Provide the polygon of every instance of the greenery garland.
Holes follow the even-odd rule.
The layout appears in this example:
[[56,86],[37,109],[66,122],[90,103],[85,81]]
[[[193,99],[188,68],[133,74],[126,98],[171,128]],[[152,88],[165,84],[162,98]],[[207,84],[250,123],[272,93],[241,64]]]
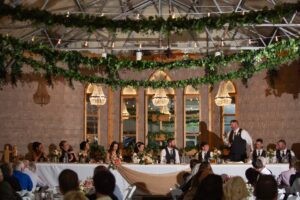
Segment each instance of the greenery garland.
[[[56,66],[56,62],[46,59],[46,62],[40,62],[29,57],[25,57],[23,54],[24,49],[20,46],[17,48],[10,48],[2,43],[1,46],[4,47],[0,54],[0,82],[6,82],[6,75],[9,74],[9,70],[5,64],[8,58],[14,59],[16,61],[11,65],[10,74],[14,83],[22,74],[22,68],[24,63],[30,66],[37,72],[45,73],[47,79],[50,83],[52,77],[63,77],[70,80],[70,81],[75,80],[85,83],[99,83],[108,85],[114,87],[123,87],[130,86],[137,87],[168,88],[182,88],[191,85],[195,87],[202,84],[210,84],[224,80],[231,80],[241,78],[250,78],[252,75],[265,69],[274,69],[284,63],[298,58],[300,53],[299,49],[300,39],[291,39],[289,40],[283,40],[274,45],[269,50],[263,51],[259,54],[256,54],[256,51],[251,51],[250,56],[240,59],[247,63],[247,67],[243,67],[237,70],[221,74],[216,73],[214,74],[208,74],[202,77],[196,77],[183,80],[169,81],[156,81],[134,80],[124,80],[112,78],[108,78],[91,75],[83,75],[79,70],[71,68],[67,69]],[[279,56],[283,51],[286,55]]]
[[287,42],[284,40],[270,45],[263,49],[258,50],[246,51],[230,55],[215,56],[211,55],[204,58],[192,60],[190,59],[171,62],[164,62],[148,61],[144,60],[140,61],[128,60],[123,60],[111,55],[106,58],[90,57],[84,56],[80,53],[76,51],[59,51],[48,47],[42,44],[37,44],[29,42],[24,42],[12,37],[7,37],[0,35],[0,45],[6,48],[18,49],[20,51],[26,50],[33,53],[39,54],[50,63],[54,64],[59,61],[66,63],[70,69],[77,71],[80,65],[86,66],[90,69],[102,69],[108,73],[111,79],[117,79],[117,73],[119,69],[136,70],[140,71],[148,69],[155,70],[170,70],[184,68],[194,69],[204,67],[209,70],[209,74],[213,74],[217,72],[219,68],[226,67],[229,63],[236,62],[241,62],[246,67],[251,67],[254,59],[260,59],[264,57],[268,58],[268,55],[273,52],[279,52],[284,48],[288,49],[294,42]]
[[166,32],[188,30],[203,32],[205,27],[212,29],[221,29],[224,25],[228,23],[230,28],[232,28],[246,24],[260,24],[267,20],[271,21],[272,23],[279,22],[284,17],[289,17],[297,11],[300,11],[300,2],[292,4],[293,3],[285,3],[281,5],[276,5],[274,9],[263,8],[261,11],[253,11],[243,14],[234,12],[229,14],[221,14],[218,16],[213,16],[196,19],[190,19],[186,16],[173,19],[171,16],[167,19],[160,17],[150,17],[147,19],[134,20],[128,18],[124,20],[113,20],[104,16],[82,15],[71,14],[69,15],[53,14],[47,11],[34,8],[29,9],[21,6],[12,7],[4,3],[4,0],[0,0],[0,16],[10,16],[15,20],[19,20],[23,21],[28,20],[32,21],[38,24],[43,24],[47,26],[62,25],[66,27],[72,27],[85,28],[92,32],[98,29],[106,29],[113,32],[119,31],[126,32],[132,31],[145,33],[162,31]]

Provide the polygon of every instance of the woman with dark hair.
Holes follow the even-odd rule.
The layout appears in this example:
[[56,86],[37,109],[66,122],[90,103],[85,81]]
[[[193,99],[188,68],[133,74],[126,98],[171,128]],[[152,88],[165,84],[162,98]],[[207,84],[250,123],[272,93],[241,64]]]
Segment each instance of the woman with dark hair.
[[223,198],[223,181],[220,175],[210,174],[206,176],[198,186],[197,190],[193,199],[196,200],[222,200]]
[[76,162],[76,157],[73,151],[72,150],[71,146],[66,142],[68,141],[62,140],[59,144],[59,146],[61,150],[61,156],[59,160],[61,162],[66,162],[64,163],[71,162]]
[[112,163],[110,164],[115,164],[117,165],[121,163],[121,157],[119,147],[119,143],[115,141],[113,141],[110,146],[106,155],[106,157],[105,162],[109,164]]
[[80,143],[80,149],[79,158],[80,162],[89,162],[90,160],[90,146],[88,142],[86,141],[84,141]]
[[38,162],[44,162],[48,160],[47,156],[46,156],[43,144],[39,142],[33,142],[32,147],[32,157],[31,161]]
[[153,160],[151,154],[145,152],[145,146],[143,142],[137,142],[135,146],[134,152],[132,156],[132,159],[133,163],[138,164],[149,164],[153,163]]
[[139,153],[143,153],[144,152],[145,146],[143,142],[137,142],[135,146],[134,153],[138,154]]

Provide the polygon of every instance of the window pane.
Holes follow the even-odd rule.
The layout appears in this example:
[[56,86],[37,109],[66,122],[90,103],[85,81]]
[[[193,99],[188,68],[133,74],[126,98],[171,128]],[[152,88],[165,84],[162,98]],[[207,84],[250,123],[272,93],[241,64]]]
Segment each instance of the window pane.
[[196,146],[197,144],[197,136],[195,135],[193,136],[186,136],[186,144],[187,148],[189,146]]
[[196,146],[197,142],[197,135],[199,134],[200,128],[200,123],[199,112],[200,114],[199,105],[199,98],[196,96],[186,96],[185,103],[185,117],[186,115],[185,122],[185,126],[186,134],[185,136],[186,142],[185,146]]
[[224,119],[224,130],[226,133],[230,131],[231,130],[230,125],[230,121],[235,119],[237,117],[233,116],[225,116]]
[[224,106],[224,114],[235,114],[235,97],[234,96],[230,97],[232,98],[232,101],[230,105],[228,105]]
[[147,118],[148,126],[148,143],[152,143],[156,141],[161,141],[167,139],[166,137],[172,137],[174,136],[175,126],[175,118],[174,114],[175,110],[174,103],[174,96],[168,96],[170,100],[166,110],[162,110],[162,108],[153,105],[152,100],[152,96],[148,96],[148,120]]
[[98,118],[96,117],[87,116],[87,124],[86,128],[87,128],[86,132],[87,134],[86,136],[89,141],[94,142],[96,139],[97,141],[98,131]]
[[[124,103],[122,103],[122,112],[121,112],[123,123],[123,136],[122,141],[124,149],[125,148],[133,144],[135,144],[136,138],[136,122],[137,124],[136,117],[136,99],[135,97],[127,98],[124,97],[123,100]],[[122,114],[124,113],[127,113],[126,115]]]

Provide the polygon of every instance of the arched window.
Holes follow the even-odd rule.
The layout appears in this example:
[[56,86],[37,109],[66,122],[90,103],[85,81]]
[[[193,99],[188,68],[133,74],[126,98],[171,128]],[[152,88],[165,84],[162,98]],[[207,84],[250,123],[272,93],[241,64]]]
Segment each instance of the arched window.
[[95,142],[99,143],[100,141],[100,107],[93,105],[91,105],[90,101],[90,97],[92,93],[95,86],[94,84],[88,84],[88,85],[85,90],[85,96],[84,100],[85,104],[84,108],[85,116],[84,121],[85,119],[84,128],[84,140],[88,140],[91,142]]
[[230,125],[230,121],[234,119],[237,119],[237,108],[236,104],[237,100],[237,91],[235,86],[233,82],[231,81],[227,81],[225,87],[226,87],[230,97],[231,97],[232,101],[231,104],[224,106],[221,107],[221,133],[226,133],[230,131],[231,130]]
[[[168,106],[161,107],[154,105],[152,100],[155,93],[160,91],[158,90],[160,89],[146,88],[145,99],[145,141],[149,146],[156,145],[161,145],[167,138],[171,137],[175,137],[176,133],[176,120],[175,91],[173,88],[169,88],[163,89],[167,96],[169,100]],[[149,80],[162,80],[169,81],[172,79],[163,71],[158,70],[152,74]]]
[[199,90],[196,89],[191,86],[187,86],[184,90],[184,136],[183,134],[184,147],[189,146],[196,146],[198,142],[198,138],[200,130],[200,94]]
[[121,104],[120,109],[121,107],[120,118],[121,123],[120,130],[120,141],[122,144],[123,148],[128,148],[131,144],[135,144],[137,140],[137,132],[138,128],[137,117],[137,110],[138,106],[137,97],[137,90],[131,87],[127,87],[122,89],[121,96]]

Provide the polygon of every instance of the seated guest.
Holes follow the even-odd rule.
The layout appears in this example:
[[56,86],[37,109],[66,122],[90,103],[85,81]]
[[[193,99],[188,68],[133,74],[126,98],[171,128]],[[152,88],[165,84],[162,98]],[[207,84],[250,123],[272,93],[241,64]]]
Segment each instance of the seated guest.
[[223,198],[223,184],[221,176],[213,174],[208,174],[210,175],[206,176],[203,180],[198,186],[197,190],[193,199],[196,200],[222,200]]
[[293,151],[289,149],[287,149],[286,145],[286,141],[281,139],[281,140],[278,141],[277,144],[276,156],[278,164],[279,163],[289,163],[293,156],[294,158],[295,156],[295,155]]
[[13,176],[13,169],[11,165],[12,164],[7,163],[3,163],[5,164],[2,164],[0,168],[1,168],[4,178],[4,181],[8,182],[10,185],[14,190],[15,191],[20,191],[22,190],[19,182],[17,178]]
[[291,186],[292,186],[295,180],[300,178],[300,161],[296,161],[295,165],[295,169],[296,173],[290,176],[290,183],[289,181],[290,185]]
[[[195,174],[191,173],[190,174],[188,173],[184,179],[184,183],[182,185],[181,184],[179,188],[182,192],[186,192],[191,186],[192,180],[192,178],[196,173]],[[190,162],[190,168],[192,173],[195,167],[196,165],[198,170],[200,166],[200,165],[199,161],[196,159],[191,159]]]
[[209,149],[209,144],[206,142],[202,142],[200,146],[201,148],[201,149],[198,154],[198,156],[197,156],[200,162],[209,162],[209,160],[211,157],[210,153],[211,155],[211,153]]
[[179,152],[178,151],[175,146],[175,139],[173,138],[169,138],[167,141],[167,147],[164,148],[161,152],[160,163],[163,164],[179,164],[180,162]]
[[[123,199],[123,196],[119,187],[117,186],[119,185],[115,185],[115,187],[113,192],[114,193],[110,195],[111,199],[114,200]],[[97,173],[102,173],[104,171],[109,171],[108,168],[102,165],[97,166],[94,170],[93,176],[94,178]],[[87,195],[88,199],[91,200],[96,200],[97,198],[97,196],[96,191],[93,192]]]
[[259,157],[265,157],[267,156],[267,152],[263,149],[263,140],[260,138],[256,140],[255,144],[255,148],[252,154],[252,159],[253,163],[257,161],[255,160]]
[[136,164],[139,164],[141,160],[140,161],[140,157],[146,152],[144,152],[145,146],[143,142],[137,142],[135,146],[133,155],[132,156],[132,162]]
[[266,167],[266,159],[263,157],[259,157],[257,158],[255,163],[253,163],[254,168],[260,173],[266,175],[270,175],[273,173],[268,169]]
[[72,191],[68,192],[66,195],[65,194],[63,199],[66,200],[89,200],[84,196],[83,192],[79,191]]
[[249,195],[246,184],[242,178],[238,176],[237,176],[229,179],[226,183],[223,188],[224,196],[223,200],[246,200]]
[[103,171],[100,173],[96,173],[94,177],[93,178],[94,185],[96,190],[97,198],[97,200],[112,200],[112,198],[110,197],[113,193],[116,183],[116,181],[114,176],[111,172],[107,170],[108,171]]
[[106,155],[106,159],[105,162],[109,164],[111,163],[113,164],[117,164],[115,165],[121,164],[121,157],[119,147],[119,143],[115,141],[113,141],[110,146]]
[[246,179],[247,177],[248,184],[249,184],[254,187],[255,187],[256,184],[259,177],[261,173],[256,170],[253,168],[248,168],[245,173]]
[[24,190],[31,191],[33,187],[33,184],[31,179],[28,175],[23,172],[24,170],[24,163],[20,161],[16,161],[18,162],[15,162],[13,168],[14,168],[13,175],[13,176],[17,178],[20,184],[22,190]]
[[292,174],[293,176],[296,172],[295,167],[296,162],[297,162],[296,158],[292,158],[289,164],[289,170],[285,171],[284,171],[278,176],[277,181],[277,182],[280,187],[288,187],[292,186],[290,184],[290,178]]
[[39,142],[33,142],[32,147],[32,157],[31,161],[38,162],[44,162],[48,160],[48,158],[47,158],[43,144]]
[[36,172],[36,166],[34,162],[30,162],[28,165],[28,167],[24,169],[24,173],[30,176],[31,179],[33,184],[33,190],[32,188],[33,192],[36,188],[37,187],[45,187],[46,185],[39,177]]
[[0,170],[0,199],[3,200],[20,200],[22,199],[13,189],[8,182],[4,181],[4,177],[1,168]]
[[206,162],[204,162],[200,164],[198,172],[193,176],[190,188],[188,190],[184,196],[184,200],[194,199],[193,198],[197,190],[198,186],[203,180],[205,178],[210,174],[214,174],[213,173],[210,163]]
[[254,195],[255,195],[257,200],[277,200],[277,199],[278,194],[277,183],[275,179],[272,175],[261,175],[258,180],[256,185],[254,189]]
[[60,142],[59,146],[61,150],[61,156],[59,160],[61,162],[75,162],[77,161],[76,158],[75,154],[71,151],[72,149],[71,150],[69,143],[68,145],[67,141],[64,140]]
[[79,191],[79,181],[77,173],[72,170],[68,169],[64,169],[59,175],[58,179],[59,183],[59,187],[62,194],[64,195],[69,192],[72,191]]
[[84,141],[80,143],[80,151],[79,156],[81,161],[85,162],[89,162],[90,160],[90,146],[88,142],[86,141]]

